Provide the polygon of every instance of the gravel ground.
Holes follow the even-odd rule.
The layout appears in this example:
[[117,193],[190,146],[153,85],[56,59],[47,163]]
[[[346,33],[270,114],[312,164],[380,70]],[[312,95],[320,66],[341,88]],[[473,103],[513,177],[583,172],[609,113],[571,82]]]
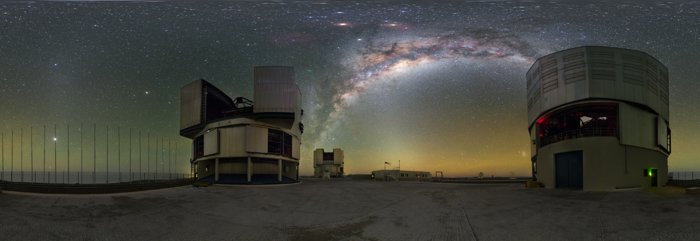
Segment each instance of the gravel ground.
[[0,240],[276,240],[311,241],[342,240],[646,240],[700,240],[700,195],[673,194],[657,191],[589,192],[537,189],[526,189],[518,184],[461,184],[335,180],[329,181],[306,180],[302,183],[283,186],[216,186],[205,188],[183,187],[123,194],[101,195],[44,195],[7,192],[0,194]]

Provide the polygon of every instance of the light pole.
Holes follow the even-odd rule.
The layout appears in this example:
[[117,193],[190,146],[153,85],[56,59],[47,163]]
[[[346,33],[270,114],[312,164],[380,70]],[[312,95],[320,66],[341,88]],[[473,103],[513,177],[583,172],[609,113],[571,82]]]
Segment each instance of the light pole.
[[386,183],[388,181],[387,172],[386,168],[388,163],[388,162],[385,161],[384,164],[384,171],[383,175]]

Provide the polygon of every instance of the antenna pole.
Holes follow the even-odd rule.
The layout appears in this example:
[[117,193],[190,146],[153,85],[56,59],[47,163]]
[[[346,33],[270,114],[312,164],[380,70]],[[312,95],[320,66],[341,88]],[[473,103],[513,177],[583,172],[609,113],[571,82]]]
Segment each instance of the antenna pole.
[[93,165],[93,184],[96,184],[96,123],[94,123],[93,126]]
[[83,123],[81,123],[80,128],[80,168],[79,179],[79,183],[82,184],[83,182],[83,157],[84,153],[83,148]]
[[117,129],[118,131],[118,151],[118,182],[121,182],[121,146],[120,132],[120,128],[119,125]]
[[33,155],[33,126],[31,126],[30,129],[30,167],[32,175],[32,182],[36,182],[35,180],[35,176],[33,164],[34,160]]
[[107,124],[106,141],[107,139],[106,148],[106,178],[105,182],[108,183],[109,183],[109,127]]
[[129,131],[129,165],[130,181],[133,181],[132,163],[132,128],[130,128]]
[[[70,134],[69,124],[67,124],[67,145],[66,143],[67,149],[67,179],[69,184],[70,182],[70,141],[69,132]],[[65,181],[64,182],[65,184]]]
[[23,128],[20,128],[20,172],[19,170],[20,176],[20,181],[23,182],[24,171],[23,166]]

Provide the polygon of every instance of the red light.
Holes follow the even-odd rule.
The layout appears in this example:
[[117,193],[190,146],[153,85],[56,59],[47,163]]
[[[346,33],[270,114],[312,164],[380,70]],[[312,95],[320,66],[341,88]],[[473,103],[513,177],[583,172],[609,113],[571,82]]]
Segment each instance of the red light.
[[539,118],[536,122],[537,124],[541,124],[545,122],[546,120],[546,118],[544,117]]

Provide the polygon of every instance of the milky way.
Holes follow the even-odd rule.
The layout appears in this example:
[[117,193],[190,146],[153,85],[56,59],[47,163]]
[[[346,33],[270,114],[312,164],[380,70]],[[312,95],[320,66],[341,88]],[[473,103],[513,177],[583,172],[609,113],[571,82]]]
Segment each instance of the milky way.
[[375,38],[358,50],[356,56],[349,58],[353,59],[351,72],[355,73],[354,77],[344,80],[342,84],[335,89],[335,93],[332,97],[332,111],[326,116],[316,117],[322,119],[322,125],[319,141],[326,139],[326,131],[333,131],[332,125],[341,117],[343,110],[348,107],[351,100],[374,86],[391,79],[396,73],[444,60],[466,59],[479,61],[504,60],[515,63],[532,63],[534,54],[529,44],[511,35],[503,35],[493,31],[482,30],[443,33],[432,36],[403,36],[399,38]]
[[[179,136],[179,87],[203,77],[231,96],[253,97],[252,68],[258,65],[286,65],[295,67],[304,111],[300,175],[312,174],[312,153],[314,148],[344,148],[347,173],[367,173],[382,166],[385,161],[402,160],[402,168],[430,171],[443,170],[447,176],[474,175],[480,172],[499,175],[529,175],[529,146],[526,115],[525,73],[534,59],[551,52],[583,45],[598,45],[637,49],[651,54],[669,67],[671,126],[673,130],[673,151],[669,160],[670,170],[698,169],[700,109],[696,99],[700,94],[700,70],[695,66],[700,55],[700,6],[696,1],[663,2],[557,1],[342,1],[328,2],[306,1],[158,1],[154,2],[122,1],[61,2],[57,1],[2,1],[0,7],[0,131],[5,134],[5,158],[9,159],[11,132],[58,123],[60,127],[98,124],[98,141],[108,125],[173,139],[181,146],[179,169],[188,171],[188,140]],[[64,140],[65,128],[58,128],[58,140]],[[67,154],[58,149],[59,165]],[[103,156],[106,148],[97,148],[97,156]]]

